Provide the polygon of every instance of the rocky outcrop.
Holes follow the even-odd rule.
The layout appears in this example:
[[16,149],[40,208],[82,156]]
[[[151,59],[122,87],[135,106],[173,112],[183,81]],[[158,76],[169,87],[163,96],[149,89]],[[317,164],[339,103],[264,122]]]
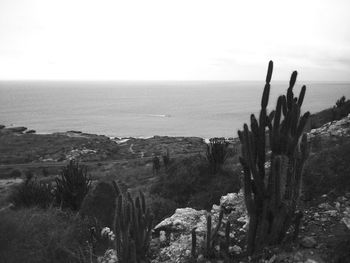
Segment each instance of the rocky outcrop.
[[348,116],[342,119],[337,121],[333,121],[325,124],[321,127],[316,129],[312,129],[308,134],[308,137],[311,139],[317,137],[350,137],[350,113]]
[[[153,230],[158,233],[160,237],[153,239],[153,245],[158,251],[153,253],[159,255],[151,262],[188,262],[191,256],[191,247],[192,243],[191,232],[193,228],[195,228],[197,239],[197,250],[200,252],[204,245],[203,243],[205,239],[207,224],[206,218],[209,213],[211,214],[213,223],[212,227],[215,228],[219,218],[220,210],[223,209],[224,211],[223,223],[230,222],[232,226],[232,230],[230,234],[230,238],[235,238],[235,244],[239,244],[242,243],[247,226],[248,219],[243,196],[243,192],[242,191],[238,193],[230,193],[222,197],[220,201],[220,205],[213,205],[213,206],[210,212],[203,210],[197,210],[190,208],[178,208],[173,215],[159,223]],[[231,246],[229,250],[233,253],[241,253],[242,249],[239,245]],[[224,237],[225,235],[225,229],[220,229],[218,235]],[[199,258],[203,256],[199,254]]]

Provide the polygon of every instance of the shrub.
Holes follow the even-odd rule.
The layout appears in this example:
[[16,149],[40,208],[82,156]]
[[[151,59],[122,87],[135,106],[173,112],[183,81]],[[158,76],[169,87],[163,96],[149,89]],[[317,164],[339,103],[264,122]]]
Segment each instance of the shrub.
[[222,195],[235,190],[239,191],[239,176],[240,172],[235,171],[231,166],[223,166],[213,177],[211,169],[206,158],[200,155],[176,159],[170,164],[165,175],[158,179],[158,181],[151,187],[151,194],[158,195],[166,199],[170,199],[171,200],[180,206],[191,206],[198,209],[210,209],[213,203],[217,203]]
[[87,170],[85,166],[81,166],[78,162],[71,160],[67,166],[63,168],[59,178],[56,178],[56,189],[55,194],[57,203],[64,208],[69,208],[75,211],[79,210],[82,203],[91,186],[91,180],[87,173]]
[[337,100],[335,107],[338,108],[340,108],[345,105],[346,98],[344,97],[346,96],[342,96],[341,98]]
[[332,109],[333,120],[339,120],[347,116],[350,112],[350,100],[346,100],[345,96],[343,96],[339,99],[338,99],[335,105]]
[[230,165],[226,165],[221,168],[219,172],[214,176],[209,177],[208,182],[203,182],[204,186],[200,191],[193,193],[188,202],[188,205],[196,209],[203,209],[210,210],[213,204],[219,204],[220,198],[228,193],[237,192],[240,190],[241,186],[240,179],[241,169],[229,166]]
[[28,170],[28,171],[25,172],[25,180],[27,181],[31,181],[29,180],[33,179],[34,175],[33,172],[32,172]]
[[14,179],[19,178],[20,178],[22,174],[20,170],[16,169],[15,169],[10,173],[10,177],[12,178],[16,178]]
[[53,208],[45,210],[34,208],[27,208],[19,210],[11,210],[0,214],[0,262],[9,263],[15,263],[19,262],[34,263],[88,262],[89,252],[86,242],[89,238],[89,232],[85,222],[75,215]]
[[53,192],[53,187],[49,184],[44,183],[40,182],[35,179],[29,179],[14,188],[10,194],[8,198],[9,202],[13,203],[16,208],[37,206],[42,208],[46,208],[53,204],[54,199]]
[[333,145],[326,146],[323,150],[311,155],[305,165],[305,175],[303,178],[303,189],[306,199],[309,199],[333,192],[340,195],[350,191],[350,142],[335,144],[332,141]]
[[174,213],[176,209],[179,205],[174,201],[170,199],[164,198],[158,195],[152,195],[148,201],[151,210],[154,217],[154,223],[156,224],[160,222],[165,218],[172,215]]
[[205,158],[199,155],[191,157],[182,159],[174,160],[168,169],[166,174],[160,178],[156,184],[152,186],[151,191],[152,194],[158,194],[163,197],[172,200],[177,203],[181,206],[186,206],[191,195],[193,195],[196,191],[204,185],[199,182],[206,179],[209,175],[209,168]]

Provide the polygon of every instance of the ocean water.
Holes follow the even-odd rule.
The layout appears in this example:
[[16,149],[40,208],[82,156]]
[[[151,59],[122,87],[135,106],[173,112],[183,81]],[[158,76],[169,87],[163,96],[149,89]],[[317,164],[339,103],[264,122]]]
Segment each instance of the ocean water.
[[[196,136],[207,138],[218,136],[236,137],[237,132],[248,119],[251,113],[258,113],[264,82],[210,82],[200,81],[178,82],[63,82],[31,81],[27,82],[3,81],[0,85],[0,123],[9,126],[25,126],[40,133],[49,133],[73,130],[119,137],[146,137],[156,135],[181,136]],[[334,105],[336,100],[343,95],[350,99],[350,83],[316,82],[303,83],[307,85],[307,91],[302,110],[314,113]],[[269,106],[271,110],[275,105],[277,96],[286,92],[288,82],[272,82]],[[297,83],[294,92],[299,93],[301,84]]]

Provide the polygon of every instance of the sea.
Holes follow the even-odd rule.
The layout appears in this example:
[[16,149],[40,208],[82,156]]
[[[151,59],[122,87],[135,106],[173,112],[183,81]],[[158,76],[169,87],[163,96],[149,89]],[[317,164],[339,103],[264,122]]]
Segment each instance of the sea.
[[[109,81],[0,81],[0,123],[9,126],[24,126],[42,133],[62,132],[72,130],[115,137],[150,137],[155,135],[164,136],[195,136],[204,138],[219,137],[237,137],[237,129],[241,129],[245,122],[249,122],[250,114],[259,112],[261,97],[265,82],[245,81],[152,81],[145,82]],[[350,82],[311,82],[297,83],[294,92],[298,94],[303,83],[308,87],[302,110],[314,113],[333,106],[342,95],[350,99]],[[269,105],[271,111],[275,106],[278,95],[285,94],[288,87],[288,81],[272,83]]]

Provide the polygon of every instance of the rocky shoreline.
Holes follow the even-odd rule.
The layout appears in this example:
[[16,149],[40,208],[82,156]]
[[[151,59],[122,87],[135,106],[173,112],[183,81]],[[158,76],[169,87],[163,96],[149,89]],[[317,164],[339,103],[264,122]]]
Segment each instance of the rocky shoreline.
[[[148,138],[135,138],[131,137],[125,138],[108,137],[103,135],[90,134],[79,131],[71,131],[48,134],[36,134],[33,130],[29,130],[25,127],[15,127],[7,128],[2,125],[0,131],[0,146],[3,150],[0,156],[0,164],[15,164],[37,162],[64,162],[74,158],[83,162],[117,160],[152,157],[154,155],[161,155],[169,149],[170,153],[174,155],[201,152],[205,147],[205,143],[203,139],[198,137],[181,137],[155,136]],[[21,151],[21,155],[17,154]]]

